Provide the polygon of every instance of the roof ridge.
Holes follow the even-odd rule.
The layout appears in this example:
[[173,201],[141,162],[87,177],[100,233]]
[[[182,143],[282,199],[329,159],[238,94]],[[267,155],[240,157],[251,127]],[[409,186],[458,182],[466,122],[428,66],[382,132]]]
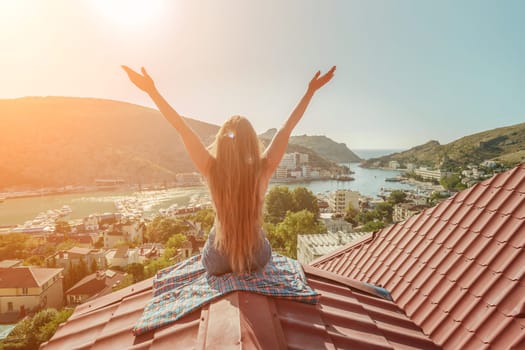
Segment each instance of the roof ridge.
[[33,279],[36,283],[38,287],[40,287],[44,284],[39,283],[39,281],[36,277],[32,269],[33,266],[26,266],[26,267],[29,271]]

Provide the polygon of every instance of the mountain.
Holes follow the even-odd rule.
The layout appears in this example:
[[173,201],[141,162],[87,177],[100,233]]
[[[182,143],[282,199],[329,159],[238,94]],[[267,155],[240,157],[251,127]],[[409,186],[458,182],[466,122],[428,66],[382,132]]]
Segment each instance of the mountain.
[[[343,143],[337,143],[325,136],[315,136],[302,135],[298,136],[291,136],[289,144],[293,146],[297,146],[313,150],[320,156],[336,163],[340,163],[357,162],[362,160]],[[271,139],[278,129],[270,129],[258,136],[262,139]]]
[[368,160],[363,162],[363,166],[387,166],[389,161],[395,160],[403,164],[410,163],[422,166],[426,166],[437,167],[444,162],[444,168],[452,168],[458,166],[465,166],[469,164],[478,164],[486,160],[493,160],[502,162],[509,165],[516,164],[525,161],[525,123],[503,127],[466,136],[442,146],[438,141],[431,141],[406,151]]
[[[189,171],[194,169],[175,130],[169,125],[158,111],[127,103],[100,99],[61,97],[27,97],[18,99],[0,100],[0,129],[2,133],[0,140],[0,188],[34,187],[94,184],[94,179],[121,179],[133,183],[172,180],[175,173]],[[215,125],[209,124],[187,118],[189,124],[206,143],[210,143],[219,128]]]
[[[48,187],[71,185],[93,185],[96,179],[121,179],[128,183],[147,183],[173,181],[175,174],[195,170],[176,131],[157,110],[123,102],[90,98],[56,97],[27,97],[16,99],[0,99],[0,129],[2,133],[0,140],[0,190],[33,187]],[[313,150],[299,145],[290,144],[287,151],[308,153],[312,166],[335,170],[338,166]],[[211,144],[218,130],[218,126],[186,118],[189,124],[206,144]],[[333,149],[342,147],[327,138],[323,143],[335,145]]]

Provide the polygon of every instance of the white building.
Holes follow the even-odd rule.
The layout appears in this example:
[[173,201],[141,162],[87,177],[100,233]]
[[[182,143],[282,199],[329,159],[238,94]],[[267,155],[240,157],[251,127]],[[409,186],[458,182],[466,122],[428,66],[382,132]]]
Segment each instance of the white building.
[[298,261],[304,264],[306,264],[320,257],[330,253],[359,238],[366,234],[362,232],[330,232],[323,234],[312,234],[298,235],[297,252]]
[[285,153],[282,158],[280,164],[279,162],[279,167],[282,167],[288,169],[294,169],[297,167],[297,163],[296,154],[294,153]]
[[299,164],[304,164],[309,162],[309,155],[307,154],[299,153]]
[[193,173],[180,173],[176,174],[176,180],[179,185],[186,186],[198,185],[202,184],[203,180],[201,175],[200,174],[196,172],[191,172]]
[[345,213],[349,203],[351,203],[354,208],[359,208],[359,200],[361,196],[359,192],[350,190],[337,190],[330,194],[329,201],[330,210],[335,213]]
[[447,173],[440,170],[431,170],[424,167],[421,167],[415,170],[415,174],[422,177],[424,179],[436,180],[439,181],[442,177],[447,175]]
[[398,169],[400,167],[400,163],[397,161],[393,160],[389,162],[389,168],[394,169]]
[[286,167],[278,166],[276,170],[273,175],[275,179],[284,179],[288,177],[288,170]]
[[426,206],[409,203],[400,203],[393,206],[393,213],[392,217],[394,222],[400,222],[405,220],[409,218],[414,215],[419,213],[427,208]]
[[334,232],[339,232],[337,231],[346,232],[352,232],[353,228],[352,224],[346,221],[342,218],[332,219],[332,213],[321,213],[320,217],[323,221],[327,230],[327,231]]
[[20,318],[26,315],[48,307],[60,309],[63,305],[63,291],[62,268],[43,268],[32,266],[20,266],[16,267],[0,268],[0,315],[11,315],[15,318]]
[[301,168],[302,172],[302,176],[307,178],[311,176],[311,167],[307,165],[303,165]]

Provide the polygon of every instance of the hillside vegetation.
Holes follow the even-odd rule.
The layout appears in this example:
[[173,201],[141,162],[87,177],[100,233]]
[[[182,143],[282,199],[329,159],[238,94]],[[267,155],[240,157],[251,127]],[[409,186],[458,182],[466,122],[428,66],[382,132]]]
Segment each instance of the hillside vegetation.
[[[161,181],[174,178],[174,173],[192,170],[192,165],[175,130],[165,120],[158,111],[128,103],[106,100],[83,98],[53,97],[29,97],[20,99],[0,100],[0,127],[3,132],[0,141],[0,188],[54,186],[93,184],[95,179],[122,179],[130,183]],[[191,126],[206,143],[210,142],[218,130],[218,126],[188,119]]]
[[492,160],[499,161],[507,165],[512,165],[525,161],[525,123],[513,125],[514,126],[503,127],[466,136],[445,145],[441,145],[436,141],[431,141],[406,151],[368,160],[363,164],[366,166],[387,166],[389,161],[395,160],[403,164],[412,163],[421,166],[426,166],[437,167],[444,161],[444,168],[452,168],[460,166],[465,166],[469,164],[478,164],[486,160]]
[[[127,183],[157,183],[173,181],[176,173],[195,170],[176,131],[157,110],[123,102],[89,98],[55,97],[28,97],[24,98],[0,100],[0,129],[2,133],[0,140],[0,189],[77,185],[93,185],[95,179],[122,179]],[[337,168],[334,163],[317,154],[316,150],[291,144],[287,151],[308,153],[312,166],[328,169]],[[186,118],[205,144],[211,144],[218,130],[218,126]]]
[[[299,136],[292,136],[290,139],[290,145],[314,150],[321,157],[336,163],[340,163],[357,162],[362,160],[343,143],[338,143],[325,136],[315,136],[301,135]],[[262,139],[270,140],[278,129],[270,129],[259,136]],[[290,147],[288,151],[293,152]]]

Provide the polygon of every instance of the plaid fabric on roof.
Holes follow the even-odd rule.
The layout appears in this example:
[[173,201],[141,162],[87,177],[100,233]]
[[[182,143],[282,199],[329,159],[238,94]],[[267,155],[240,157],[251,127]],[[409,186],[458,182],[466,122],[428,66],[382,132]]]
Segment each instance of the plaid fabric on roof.
[[307,285],[306,278],[300,263],[292,259],[277,254],[273,254],[271,259],[263,271],[241,274],[228,273],[220,276],[215,276],[207,274],[202,264],[200,254],[158,272],[153,283],[154,296],[145,308],[143,313],[133,328],[133,334],[137,336],[171,323],[209,303],[215,299],[233,291],[249,291],[269,296],[290,299],[302,302],[314,304],[319,302],[320,295]]

